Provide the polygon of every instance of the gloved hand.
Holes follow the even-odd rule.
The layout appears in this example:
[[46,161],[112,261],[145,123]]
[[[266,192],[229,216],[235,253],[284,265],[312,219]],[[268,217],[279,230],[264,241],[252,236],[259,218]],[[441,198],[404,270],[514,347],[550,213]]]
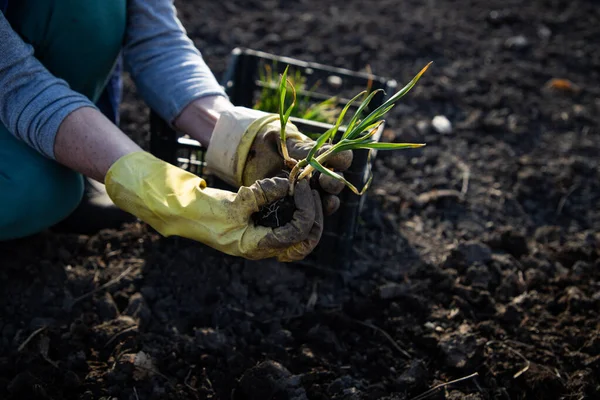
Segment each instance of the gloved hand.
[[253,259],[276,257],[280,261],[290,261],[301,260],[313,250],[321,237],[323,226],[323,216],[319,194],[310,188],[306,181],[298,183],[294,195],[296,209],[291,222],[277,228],[271,228],[255,225],[250,216],[262,207],[286,196],[289,189],[288,179],[282,178],[264,179],[247,186],[240,187],[237,193],[209,188],[202,178],[165,162],[145,152],[135,152],[122,157],[111,166],[105,178],[107,192],[117,206],[146,222],[164,236],[176,235],[196,240],[228,254]]
[[[279,175],[285,167],[279,144],[280,126],[279,116],[241,107],[235,108],[222,113],[214,129],[206,156],[207,166],[220,178],[235,186],[247,186],[260,179]],[[287,139],[286,143],[290,157],[298,160],[304,158],[316,142],[299,132],[296,126],[289,122],[286,126]],[[343,184],[327,176],[320,176],[319,181],[322,188],[330,194],[323,197],[323,203],[326,214],[332,214],[339,206],[339,200],[336,195],[344,188]],[[328,160],[327,166],[339,172],[347,169],[352,162],[352,151],[346,151],[335,154]],[[328,146],[323,146],[320,153],[326,150]]]

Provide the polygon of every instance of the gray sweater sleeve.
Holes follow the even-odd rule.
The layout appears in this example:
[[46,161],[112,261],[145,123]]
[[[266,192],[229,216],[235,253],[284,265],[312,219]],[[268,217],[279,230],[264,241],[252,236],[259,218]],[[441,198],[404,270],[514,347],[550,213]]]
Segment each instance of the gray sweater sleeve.
[[[144,100],[168,122],[172,122],[185,106],[195,99],[211,95],[225,95],[223,90],[191,41],[177,18],[172,0],[129,0],[128,5],[128,22],[124,52],[126,66],[131,73]],[[2,13],[0,13],[0,120],[12,134],[49,158],[54,158],[54,145],[56,134],[61,123],[70,113],[81,107],[96,107],[86,97],[70,89],[66,82],[53,76],[34,56],[32,46],[27,44],[14,32]]]
[[1,11],[0,13],[0,121],[13,135],[22,140],[39,152],[49,158],[54,158],[54,143],[56,134],[61,123],[71,112],[82,107],[95,107],[86,97],[71,90],[65,81],[55,77],[33,56],[33,47],[27,44],[15,33]]
[[128,0],[128,25],[126,34],[124,54],[126,68],[131,74],[142,97],[162,118],[171,123],[190,102],[199,98],[212,95],[225,95],[223,90],[186,33],[176,15],[172,0]]

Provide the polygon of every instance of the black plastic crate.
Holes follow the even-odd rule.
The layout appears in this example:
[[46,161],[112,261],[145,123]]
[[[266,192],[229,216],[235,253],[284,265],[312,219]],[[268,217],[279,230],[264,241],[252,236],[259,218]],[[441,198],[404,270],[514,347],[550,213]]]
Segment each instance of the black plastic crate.
[[[297,93],[304,99],[317,103],[334,96],[338,97],[338,103],[342,108],[351,97],[370,86],[372,90],[381,89],[385,90],[373,98],[370,106],[374,108],[380,105],[395,92],[397,84],[394,80],[366,73],[360,73],[348,70],[247,49],[235,49],[232,53],[229,64],[222,83],[232,103],[238,106],[253,107],[261,91],[269,84],[261,80],[265,66],[277,73],[282,73],[286,66],[290,67],[289,74],[299,71],[306,80],[306,87],[317,89],[306,93]],[[356,232],[360,210],[365,196],[357,196],[345,187],[340,195],[341,205],[339,211],[325,219],[323,236],[318,247],[300,264],[305,264],[331,268],[345,267],[351,264],[353,238]],[[210,174],[204,161],[204,150],[198,142],[181,135],[169,127],[169,125],[154,113],[151,113],[150,125],[151,129],[150,151],[158,157],[201,176],[207,180],[210,186],[228,189],[234,189]],[[375,151],[359,150],[354,152],[354,159],[352,165],[344,174],[349,181],[360,189],[369,177]],[[322,133],[329,128],[330,124],[295,118],[290,119],[302,132]],[[379,140],[383,126],[373,139]]]

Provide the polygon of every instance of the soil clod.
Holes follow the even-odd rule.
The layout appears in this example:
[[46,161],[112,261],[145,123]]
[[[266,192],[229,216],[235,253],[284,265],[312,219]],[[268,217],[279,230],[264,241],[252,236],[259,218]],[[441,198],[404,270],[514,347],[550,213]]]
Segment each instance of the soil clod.
[[272,228],[276,228],[284,225],[290,222],[293,218],[293,214],[296,209],[294,201],[292,197],[285,197],[283,198],[263,207],[256,213],[252,217],[255,224]]

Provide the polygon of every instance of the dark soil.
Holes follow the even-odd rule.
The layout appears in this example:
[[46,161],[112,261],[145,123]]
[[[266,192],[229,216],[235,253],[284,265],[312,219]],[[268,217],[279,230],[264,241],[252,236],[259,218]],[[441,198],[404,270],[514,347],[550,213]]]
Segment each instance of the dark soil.
[[296,208],[293,198],[288,196],[274,202],[266,206],[264,206],[257,212],[252,215],[253,220],[255,224],[272,228],[276,228],[284,225],[292,221],[294,212],[295,212]]
[[[90,236],[41,234],[29,239],[0,244],[0,399],[303,399],[411,399],[434,385],[478,372],[478,376],[434,393],[430,399],[600,399],[600,131],[600,8],[595,1],[532,0],[381,1],[317,1],[225,0],[176,2],[184,24],[218,77],[223,71],[232,47],[242,46],[358,70],[369,64],[374,72],[405,82],[431,59],[435,65],[392,113],[386,140],[427,142],[425,150],[377,154],[374,182],[362,213],[352,268],[301,268],[271,261],[245,262],[187,240],[161,238],[140,223]],[[148,113],[129,86],[123,112],[123,129],[147,146]],[[436,115],[445,115],[454,125],[452,134],[437,134],[428,123]],[[552,79],[568,79],[572,84],[546,84]]]

